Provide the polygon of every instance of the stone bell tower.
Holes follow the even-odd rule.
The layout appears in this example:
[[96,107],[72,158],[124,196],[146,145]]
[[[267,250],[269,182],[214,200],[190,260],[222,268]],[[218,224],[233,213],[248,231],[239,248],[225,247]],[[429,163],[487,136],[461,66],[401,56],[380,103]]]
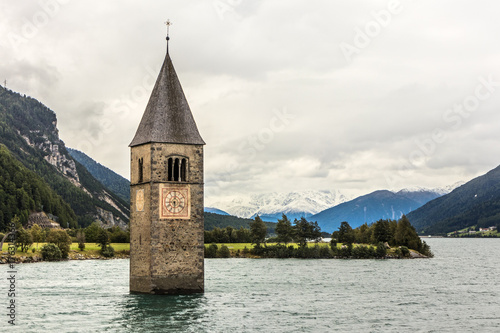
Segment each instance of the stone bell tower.
[[131,201],[130,234],[130,292],[168,294],[198,293],[204,291],[204,217],[203,145],[205,144],[198,131],[197,127],[169,55],[167,43],[167,54],[135,136],[131,143]]

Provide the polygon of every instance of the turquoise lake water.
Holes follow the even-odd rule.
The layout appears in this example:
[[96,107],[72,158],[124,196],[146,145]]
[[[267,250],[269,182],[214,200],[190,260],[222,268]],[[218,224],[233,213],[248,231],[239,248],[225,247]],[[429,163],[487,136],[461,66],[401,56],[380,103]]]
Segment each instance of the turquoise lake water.
[[[178,296],[134,295],[128,293],[129,260],[92,261],[76,261],[17,265],[16,298],[16,327],[9,325],[7,316],[3,314],[0,328],[15,332],[333,332],[500,332],[500,239],[426,239],[436,256],[432,259],[404,260],[317,260],[277,259],[206,259],[206,291],[203,295]],[[2,307],[7,315],[7,266],[2,264]]]

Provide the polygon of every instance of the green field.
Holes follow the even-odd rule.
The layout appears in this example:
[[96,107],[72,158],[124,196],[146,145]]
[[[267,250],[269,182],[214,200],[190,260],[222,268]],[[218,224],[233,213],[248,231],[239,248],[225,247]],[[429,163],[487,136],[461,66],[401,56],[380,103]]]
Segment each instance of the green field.
[[[79,250],[77,243],[72,243],[69,249],[82,253],[98,253],[100,249],[99,245],[96,243],[85,243],[85,249],[83,252]],[[254,247],[254,245],[250,243],[228,243],[222,244],[217,244],[218,248],[222,245],[226,245],[230,250],[235,251],[239,250],[241,251],[245,248],[250,249]],[[126,252],[130,251],[130,243],[111,243],[116,252]],[[8,244],[4,243],[3,247],[2,252],[7,252]],[[35,242],[28,252],[28,255],[33,252],[30,250],[33,248],[37,249],[37,245]],[[329,246],[329,243],[317,243],[317,245],[322,246]],[[37,253],[41,248],[45,243],[39,243]],[[299,246],[295,243],[289,243],[288,246],[292,245],[296,248]],[[311,247],[316,245],[316,243],[309,243],[308,246]],[[266,245],[275,245],[278,243],[268,243]],[[22,254],[20,251],[16,251],[17,254]],[[205,247],[207,247],[211,244],[205,244]],[[338,247],[340,248],[341,244],[339,242]],[[353,245],[356,246],[357,244]]]
[[[254,245],[250,243],[218,243],[216,244],[219,248],[221,245],[225,245],[232,251],[238,251],[238,250],[242,251],[245,247],[250,250],[254,247]],[[308,247],[312,247],[316,245],[323,246],[329,246],[329,243],[323,243],[325,242],[321,243],[308,243]],[[294,246],[294,248],[298,248],[298,244],[296,243],[288,243],[287,246],[291,246],[290,245]],[[277,243],[266,243],[265,245],[271,246],[273,245],[277,245]],[[205,247],[207,247],[211,244],[205,244]],[[338,246],[340,248],[342,244],[339,243]]]
[[[78,247],[78,243],[72,243],[70,247],[70,251],[75,251],[82,254],[93,255],[98,255],[100,250],[100,246],[96,243],[85,243],[85,247],[84,251],[80,251]],[[120,253],[124,254],[128,254],[130,250],[130,243],[112,243],[111,246],[115,249],[115,253],[119,254]],[[37,243],[34,243],[26,254],[18,250],[15,255],[30,256],[35,255],[39,253],[41,248],[45,243],[38,243],[38,249],[34,254],[32,251],[33,248],[37,249]],[[8,248],[8,244],[4,243],[3,245],[2,252],[7,252]]]

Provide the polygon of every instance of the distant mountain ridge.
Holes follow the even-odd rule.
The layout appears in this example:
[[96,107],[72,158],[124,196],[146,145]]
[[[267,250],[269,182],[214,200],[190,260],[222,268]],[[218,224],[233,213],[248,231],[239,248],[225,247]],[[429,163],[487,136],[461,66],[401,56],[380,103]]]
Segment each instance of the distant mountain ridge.
[[72,157],[77,161],[83,165],[92,175],[106,187],[118,196],[128,203],[130,202],[130,181],[116,173],[110,169],[102,165],[84,153],[80,151],[67,147],[67,150]]
[[443,195],[462,183],[461,182],[444,188],[429,189],[418,187],[403,189],[397,192],[382,190],[376,191],[369,194],[358,197],[352,200],[330,208],[310,217],[311,221],[317,221],[323,231],[330,232],[336,231],[342,222],[347,221],[354,228],[366,223],[371,223],[381,219],[399,219],[403,214],[407,214],[428,202]]
[[478,177],[453,190],[452,192],[429,202],[418,209],[408,214],[408,218],[418,231],[431,234],[453,232],[471,226],[486,227],[495,226],[500,224],[500,165],[484,175]]
[[[250,223],[254,222],[252,219],[242,218],[230,215],[224,215],[213,213],[208,212],[204,212],[204,226],[205,230],[209,231],[215,228],[222,228],[231,227],[235,229],[243,228],[248,229],[250,228]],[[263,222],[267,225],[268,233],[273,234],[275,230],[276,223],[270,222]]]
[[226,212],[216,208],[209,207],[205,207],[204,210],[204,212],[208,213],[212,213],[220,215],[231,215]]
[[338,191],[314,191],[297,191],[286,193],[280,193],[276,192],[244,196],[236,196],[231,198],[219,200],[217,199],[213,200],[207,199],[206,206],[218,209],[228,213],[232,215],[244,218],[253,218],[258,214],[264,221],[275,222],[285,213],[291,220],[302,217],[309,217],[323,210],[348,200],[345,196]]

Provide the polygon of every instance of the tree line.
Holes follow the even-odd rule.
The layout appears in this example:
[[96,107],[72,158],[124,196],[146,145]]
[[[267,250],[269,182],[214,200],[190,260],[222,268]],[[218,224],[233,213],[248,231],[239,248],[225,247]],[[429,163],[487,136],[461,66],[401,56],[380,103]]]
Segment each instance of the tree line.
[[[46,243],[41,248],[41,253],[44,260],[53,261],[67,258],[70,250],[70,246],[73,242],[77,242],[81,251],[85,250],[85,243],[96,243],[101,247],[100,254],[106,257],[114,257],[114,250],[110,243],[130,243],[130,235],[129,231],[125,231],[116,226],[111,228],[106,229],[100,226],[99,222],[94,222],[86,228],[80,229],[71,229],[67,230],[61,229],[42,228],[35,223],[30,229],[25,229],[22,225],[20,218],[16,216],[12,221],[16,227],[16,245],[19,250],[26,253],[30,249],[35,253],[38,249],[38,243]],[[5,235],[0,233],[0,241]],[[36,242],[36,248],[31,246]]]
[[[317,242],[321,240],[322,232],[317,222],[309,222],[303,217],[291,222],[284,213],[276,225],[274,237],[267,237],[267,227],[259,216],[256,216],[249,229],[241,228],[237,230],[231,227],[217,228],[211,231],[205,231],[205,244],[212,243],[206,250],[206,257],[223,257],[228,253],[226,248],[217,248],[215,243],[251,243],[256,245],[251,249],[245,252],[262,257],[289,258],[384,258],[387,254],[387,250],[393,247],[397,247],[394,254],[399,257],[409,256],[411,248],[429,257],[433,256],[429,246],[419,237],[415,229],[404,214],[400,220],[381,220],[369,225],[365,223],[359,227],[354,229],[346,222],[342,222],[338,230],[331,234],[330,247],[320,246],[307,247],[308,242]],[[292,242],[296,243],[298,247],[287,244]]]
[[380,220],[370,225],[366,223],[355,229],[352,229],[348,222],[342,222],[338,230],[332,233],[332,242],[335,243],[351,244],[355,243],[366,244],[370,244],[387,243],[390,247],[403,246],[415,250],[427,256],[433,256],[427,243],[421,240],[416,230],[411,224],[407,217],[404,215],[398,220]]

